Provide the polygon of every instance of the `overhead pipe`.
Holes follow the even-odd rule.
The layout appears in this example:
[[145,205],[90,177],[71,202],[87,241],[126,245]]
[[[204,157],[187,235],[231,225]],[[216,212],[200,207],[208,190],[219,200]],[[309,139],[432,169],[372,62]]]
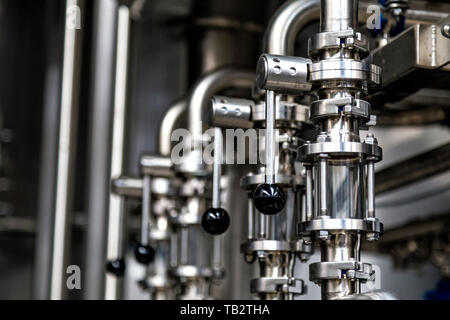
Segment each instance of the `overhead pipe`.
[[300,31],[309,24],[315,21],[318,21],[320,17],[320,0],[293,0],[286,3],[278,9],[269,23],[264,41],[264,52],[275,55],[294,55],[295,40]]
[[[295,40],[301,30],[311,23],[320,19],[320,0],[292,0],[287,2],[276,11],[268,26],[264,41],[264,52],[275,55],[285,55],[294,56]],[[418,23],[434,23],[448,17],[448,13],[423,10],[408,9],[405,14],[407,24]],[[365,23],[368,15],[367,11],[368,5],[379,5],[378,2],[359,1],[359,23]]]

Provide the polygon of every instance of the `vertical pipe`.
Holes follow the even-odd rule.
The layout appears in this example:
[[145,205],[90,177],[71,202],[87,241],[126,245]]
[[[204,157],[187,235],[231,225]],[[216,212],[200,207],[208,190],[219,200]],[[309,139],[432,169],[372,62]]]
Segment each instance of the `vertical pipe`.
[[176,267],[178,262],[178,256],[177,258],[178,252],[178,239],[177,234],[176,232],[172,232],[170,236],[170,266],[172,267]]
[[110,191],[111,157],[111,143],[113,111],[114,85],[117,31],[118,0],[99,0],[95,2],[93,45],[93,60],[91,112],[89,147],[88,198],[88,226],[87,237],[85,285],[87,299],[99,299],[104,297],[104,271],[106,260],[106,239],[108,210]]
[[[222,132],[221,128],[217,127],[214,130],[214,154],[213,177],[213,187],[212,204],[213,208],[220,208],[220,185],[221,173],[222,159],[223,147]],[[213,258],[213,267],[222,267],[222,255],[223,235],[221,235],[214,237]]]
[[266,216],[258,212],[257,216],[259,221],[259,238],[261,239],[265,239],[267,234],[266,231],[266,220],[265,218]]
[[337,31],[346,30],[355,28],[357,24],[358,4],[358,0],[321,0],[320,32]]
[[285,221],[286,232],[285,235],[285,240],[288,241],[294,239],[296,223],[297,221],[295,212],[296,210],[295,203],[296,205],[296,194],[293,190],[289,189],[287,193],[287,203],[285,211],[286,218]]
[[326,157],[321,157],[320,160],[320,214],[323,215],[327,215],[327,161]]
[[222,133],[221,128],[217,127],[214,130],[214,154],[213,177],[213,185],[212,204],[213,208],[220,208],[220,184],[221,174],[222,156],[223,150]]
[[250,240],[254,239],[254,214],[253,201],[251,197],[249,197],[248,200],[248,229],[247,236],[248,240]]
[[[51,257],[50,299],[64,299],[64,280],[66,265],[70,248],[69,237],[70,230],[68,226],[71,218],[72,210],[73,186],[73,177],[74,165],[76,154],[76,135],[78,112],[79,79],[80,73],[81,47],[81,31],[66,24],[65,29],[63,63],[60,116],[59,120],[60,126],[58,136],[58,158],[56,178],[56,188],[54,216],[53,243]],[[67,0],[66,5],[66,19],[73,18],[73,9],[80,14],[84,1],[80,0]]]
[[143,246],[147,246],[149,243],[149,229],[151,209],[151,186],[152,180],[149,175],[144,175],[143,180],[143,188],[142,207],[141,226],[141,230],[140,241]]
[[274,184],[275,167],[276,145],[275,119],[276,103],[276,97],[275,92],[271,90],[266,90],[266,129],[265,133],[266,143],[266,154],[265,158],[266,164],[266,183],[270,184]]
[[[127,98],[129,53],[130,19],[130,9],[126,6],[122,5],[119,9],[118,18],[118,27],[116,49],[115,91],[114,102],[113,127],[112,132],[111,171],[110,176],[111,180],[122,175],[124,157],[126,112]],[[124,255],[123,246],[125,227],[125,198],[110,192],[109,201],[109,211],[107,237],[107,261],[120,258]],[[105,283],[105,299],[110,300],[116,300],[122,298],[121,285],[122,287],[121,279],[113,275],[106,274]]]
[[222,257],[223,247],[222,249],[223,243],[223,235],[218,235],[220,236],[215,236],[213,240],[214,241],[213,254],[213,266],[217,268],[219,268],[223,265],[222,261]]
[[188,234],[188,230],[186,226],[182,226],[181,228],[181,232],[180,251],[180,264],[182,265],[186,265],[188,262],[188,252],[189,248],[188,244],[189,238]]
[[52,231],[54,224],[54,214],[56,183],[56,173],[58,149],[59,112],[61,88],[62,59],[64,39],[58,35],[64,34],[56,31],[64,28],[64,19],[55,19],[61,14],[66,7],[64,3],[52,2],[47,2],[45,7],[46,15],[46,29],[48,33],[48,43],[46,47],[46,55],[47,53],[45,87],[43,108],[42,131],[42,136],[41,141],[45,141],[41,148],[39,175],[38,208],[36,230],[36,238],[33,273],[33,299],[41,300],[49,299],[50,287],[52,242],[53,235]]
[[306,220],[310,221],[311,220],[313,219],[313,192],[312,187],[313,189],[312,174],[312,167],[311,165],[307,165],[306,167],[305,165],[306,173]]
[[367,164],[367,182],[368,204],[368,210],[367,212],[368,218],[374,218],[375,216],[375,183],[374,162],[372,161],[368,161]]

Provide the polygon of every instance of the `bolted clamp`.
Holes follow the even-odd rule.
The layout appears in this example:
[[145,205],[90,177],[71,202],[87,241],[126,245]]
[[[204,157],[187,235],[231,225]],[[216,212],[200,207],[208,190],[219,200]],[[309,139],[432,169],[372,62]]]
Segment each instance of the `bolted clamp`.
[[348,279],[359,280],[363,282],[370,281],[374,281],[375,277],[375,273],[373,269],[371,264],[367,263],[363,263],[358,261],[344,261],[342,262],[322,262],[314,263],[310,265],[310,280],[316,283],[320,283],[321,280]]

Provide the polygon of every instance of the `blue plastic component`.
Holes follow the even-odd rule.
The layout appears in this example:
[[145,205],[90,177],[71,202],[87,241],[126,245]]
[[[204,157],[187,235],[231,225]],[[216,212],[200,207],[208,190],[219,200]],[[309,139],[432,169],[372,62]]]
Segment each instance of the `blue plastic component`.
[[439,282],[436,289],[426,292],[424,296],[425,300],[450,300],[450,278],[444,278],[439,281]]

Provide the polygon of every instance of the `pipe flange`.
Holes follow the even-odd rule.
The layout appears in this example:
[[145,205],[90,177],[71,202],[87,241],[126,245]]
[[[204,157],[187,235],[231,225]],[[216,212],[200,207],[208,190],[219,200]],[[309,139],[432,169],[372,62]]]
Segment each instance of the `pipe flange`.
[[301,253],[305,253],[312,254],[313,250],[312,246],[306,244],[302,241],[291,241],[269,240],[253,240],[248,242],[241,245],[241,252],[244,253],[267,252],[286,252]]
[[366,36],[352,29],[347,30],[323,32],[315,34],[308,39],[308,48],[309,56],[314,59],[324,50],[345,48],[355,50],[359,52],[362,58],[366,58],[369,54],[369,42]]
[[370,234],[375,233],[379,234],[383,232],[383,224],[377,218],[363,219],[343,219],[329,218],[327,215],[323,218],[318,218],[308,221],[300,222],[298,225],[298,232],[300,236],[304,233],[309,233],[315,231],[338,231],[342,230],[351,231],[362,231]]
[[306,293],[306,288],[304,284],[303,280],[294,278],[286,277],[262,277],[260,278],[256,278],[251,280],[250,285],[250,290],[252,294],[269,293],[275,294],[280,292],[287,293],[291,293],[295,295],[301,295]]
[[322,154],[326,154],[332,157],[335,156],[358,156],[363,155],[366,157],[370,157],[373,161],[377,162],[382,160],[382,148],[376,144],[372,144],[361,142],[338,142],[328,141],[326,142],[309,143],[303,145],[297,149],[297,160],[303,162],[314,162],[315,158],[316,157]]
[[374,276],[375,274],[371,264],[367,263],[363,263],[358,261],[344,261],[340,262],[319,262],[310,264],[309,270],[310,276],[310,280],[316,283],[320,283],[320,281],[325,280],[333,280],[342,279],[359,280],[363,282],[370,281],[374,280]]
[[[276,112],[275,116],[277,128],[284,128],[287,122],[292,123],[297,126],[301,123],[307,123],[309,115],[309,107],[304,105],[299,104],[294,102],[281,101],[277,101],[276,106]],[[265,122],[266,118],[265,109],[265,103],[255,104],[252,110],[252,122]]]
[[358,81],[365,82],[370,87],[378,86],[381,82],[381,68],[366,61],[362,61],[351,59],[329,59],[310,64],[310,81],[314,82],[318,82],[332,80],[343,80]]
[[356,99],[352,97],[345,97],[343,98],[328,99],[318,100],[311,103],[310,114],[311,121],[316,122],[321,119],[326,118],[333,116],[339,116],[341,115],[352,116],[360,119],[362,124],[370,121],[370,116],[371,108],[370,104],[366,101],[360,99]]
[[[281,187],[289,188],[294,186],[299,188],[304,186],[304,180],[302,176],[296,175],[276,174],[274,183]],[[240,184],[242,188],[249,190],[253,190],[257,188],[260,184],[264,184],[265,182],[266,175],[262,173],[263,174],[249,175],[242,178]]]

